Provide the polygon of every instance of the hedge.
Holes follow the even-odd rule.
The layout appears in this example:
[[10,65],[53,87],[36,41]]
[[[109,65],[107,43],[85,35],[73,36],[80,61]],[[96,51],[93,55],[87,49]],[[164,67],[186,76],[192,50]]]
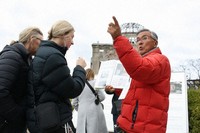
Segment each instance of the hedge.
[[200,133],[200,89],[197,90],[193,89],[188,89],[188,106],[189,122],[189,132],[192,133]]

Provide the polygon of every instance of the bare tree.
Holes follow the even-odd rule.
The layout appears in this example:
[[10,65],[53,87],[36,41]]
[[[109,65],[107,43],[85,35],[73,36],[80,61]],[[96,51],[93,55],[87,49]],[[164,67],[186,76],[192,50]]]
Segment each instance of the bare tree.
[[190,59],[188,62],[191,69],[192,71],[193,69],[193,72],[198,78],[200,81],[200,59]]
[[187,79],[187,80],[194,79],[200,80],[200,58],[198,59],[188,59],[181,63],[180,64],[178,67],[173,68],[173,71],[178,72],[176,71],[181,72],[185,72]]
[[187,61],[184,62],[180,64],[182,65],[176,66],[178,67],[173,68],[172,72],[184,72],[186,75],[187,80],[190,80],[192,78],[191,69],[190,71],[190,66],[189,66]]

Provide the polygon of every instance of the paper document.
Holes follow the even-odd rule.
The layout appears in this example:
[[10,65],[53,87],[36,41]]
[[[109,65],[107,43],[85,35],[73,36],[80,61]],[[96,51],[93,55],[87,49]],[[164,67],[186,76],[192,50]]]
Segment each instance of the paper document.
[[131,80],[130,78],[129,81],[130,82],[127,82],[122,91],[119,97],[119,99],[124,99],[125,98],[130,86]]
[[100,67],[96,80],[95,87],[97,89],[104,89],[106,85],[111,85],[115,88],[125,88],[125,87],[129,81],[129,76],[123,66],[119,60],[111,60],[107,61],[102,61]]

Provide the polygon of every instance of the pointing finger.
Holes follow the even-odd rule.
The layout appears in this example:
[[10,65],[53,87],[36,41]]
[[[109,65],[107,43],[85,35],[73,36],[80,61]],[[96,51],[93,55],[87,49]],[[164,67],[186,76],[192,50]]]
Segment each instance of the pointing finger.
[[113,16],[113,19],[116,27],[117,25],[119,27],[118,21],[117,20],[115,16]]

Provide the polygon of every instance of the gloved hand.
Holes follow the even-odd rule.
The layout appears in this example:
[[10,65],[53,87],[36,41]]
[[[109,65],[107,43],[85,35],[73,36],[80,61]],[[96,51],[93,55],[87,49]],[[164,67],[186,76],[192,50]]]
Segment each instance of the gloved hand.
[[121,36],[121,30],[117,20],[115,16],[112,17],[114,21],[114,23],[110,22],[112,23],[109,23],[109,26],[107,32],[110,33],[114,41],[118,36]]

